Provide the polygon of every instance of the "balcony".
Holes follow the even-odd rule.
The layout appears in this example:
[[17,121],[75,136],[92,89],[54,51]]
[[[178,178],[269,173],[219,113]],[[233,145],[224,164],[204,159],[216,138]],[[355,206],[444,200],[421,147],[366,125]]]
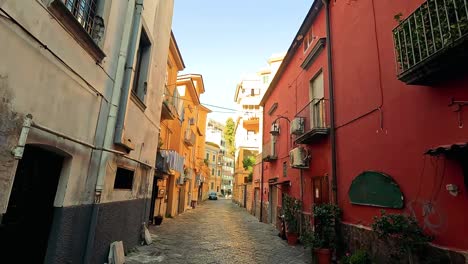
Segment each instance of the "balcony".
[[400,22],[393,32],[398,79],[408,84],[423,85],[432,85],[451,78],[463,75],[468,65],[468,50],[466,47],[468,43],[468,5],[466,0],[427,0],[411,14],[405,19]]
[[276,141],[271,141],[263,145],[262,154],[262,159],[267,162],[271,162],[272,161],[277,160],[276,145]]
[[194,146],[196,141],[196,136],[194,132],[190,129],[187,129],[184,134],[184,143],[189,146]]
[[297,135],[295,142],[298,144],[308,144],[313,143],[318,140],[325,137],[329,134],[330,130],[326,120],[326,100],[323,98],[319,99],[315,99],[308,103],[295,117],[303,119],[302,125],[292,133]]
[[170,95],[170,91],[169,91],[166,86],[164,94],[164,98],[162,106],[161,115],[161,120],[174,120],[177,116],[177,111],[174,105],[173,100]]

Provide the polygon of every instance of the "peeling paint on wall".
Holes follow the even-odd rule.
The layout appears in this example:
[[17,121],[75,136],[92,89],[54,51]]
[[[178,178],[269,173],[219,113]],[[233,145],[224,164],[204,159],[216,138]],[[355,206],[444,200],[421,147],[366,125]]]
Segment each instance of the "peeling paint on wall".
[[19,134],[21,129],[22,117],[20,114],[14,112],[12,105],[13,96],[9,89],[8,75],[0,73],[0,190],[3,190],[0,193],[0,213],[5,213],[7,206],[16,168],[17,162],[11,153],[11,151],[18,141]]

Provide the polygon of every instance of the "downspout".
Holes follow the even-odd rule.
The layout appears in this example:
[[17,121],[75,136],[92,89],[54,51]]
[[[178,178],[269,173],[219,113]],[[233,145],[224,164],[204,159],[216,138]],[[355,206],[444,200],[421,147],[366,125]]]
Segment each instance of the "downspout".
[[[136,18],[142,13],[137,10],[138,3],[134,0],[129,0],[127,7],[126,18],[124,26],[116,73],[115,82],[113,89],[111,104],[109,112],[104,143],[104,147],[111,147],[113,143],[113,133],[118,121],[118,115],[122,112],[126,113],[126,106],[128,94],[128,84],[126,89],[125,87],[125,80],[126,64],[128,60],[133,60],[135,51],[129,48],[131,42],[136,42],[137,33],[133,32],[137,19],[139,25],[140,18]],[[99,196],[103,189],[106,172],[106,166],[109,155],[108,153],[102,153],[102,157],[100,161],[99,172],[96,184],[96,191]],[[119,106],[125,108],[123,111],[119,110]],[[127,90],[126,96],[123,90]],[[114,133],[118,133],[116,129]],[[128,55],[131,58],[127,59]]]
[[[127,11],[125,16],[125,20],[119,54],[117,61],[117,67],[114,85],[112,92],[112,95],[109,112],[107,118],[107,125],[105,129],[105,133],[103,145],[105,147],[110,147],[112,144],[112,136],[116,121],[117,114],[121,93],[123,74],[127,58],[127,54],[131,33],[133,19],[135,11],[135,0],[128,0],[127,7]],[[99,208],[97,205],[100,201],[101,194],[104,186],[104,180],[106,175],[107,161],[109,157],[109,152],[101,151],[97,178],[95,188],[95,199],[93,204],[91,213],[86,246],[85,253],[83,257],[83,263],[90,263],[94,250],[94,243],[98,219],[99,213]]]
[[263,212],[263,188],[264,174],[264,170],[263,165],[264,167],[264,162],[262,158],[261,165],[261,187],[260,194],[261,192],[260,209],[260,222],[262,222]]
[[326,23],[327,45],[327,51],[328,73],[329,98],[330,106],[330,131],[331,149],[332,177],[332,181],[333,203],[338,205],[337,182],[337,176],[336,153],[336,129],[335,120],[334,97],[333,75],[332,44],[331,32],[330,13],[330,0],[322,0],[326,7]]
[[115,130],[114,143],[121,145],[123,144],[123,135],[124,125],[128,102],[129,95],[130,91],[130,87],[131,77],[134,70],[133,66],[138,44],[138,35],[140,26],[141,16],[143,8],[143,4],[144,0],[136,0],[135,5],[135,12],[132,27],[130,42],[127,61],[124,73],[123,82],[121,89],[122,95],[121,93],[120,99],[116,125]]

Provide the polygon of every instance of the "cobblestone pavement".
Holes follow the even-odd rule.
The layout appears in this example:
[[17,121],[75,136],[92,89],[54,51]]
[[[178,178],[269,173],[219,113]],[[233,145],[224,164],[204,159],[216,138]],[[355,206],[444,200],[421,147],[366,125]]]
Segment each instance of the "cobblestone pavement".
[[130,264],[151,263],[201,263],[205,264],[256,263],[282,263],[311,263],[309,250],[304,250],[302,246],[290,246],[278,236],[278,232],[269,224],[260,223],[256,218],[247,213],[245,209],[237,206],[230,200],[221,199],[216,201],[207,201],[193,209],[172,219],[164,219],[162,225],[149,227],[153,240],[153,244],[139,247],[132,253],[127,256],[126,263]]

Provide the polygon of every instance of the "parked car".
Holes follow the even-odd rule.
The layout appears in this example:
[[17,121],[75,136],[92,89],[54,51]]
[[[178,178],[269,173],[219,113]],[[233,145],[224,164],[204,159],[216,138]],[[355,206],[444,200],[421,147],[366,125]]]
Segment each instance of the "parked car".
[[208,198],[210,200],[217,200],[218,198],[216,192],[210,192]]

